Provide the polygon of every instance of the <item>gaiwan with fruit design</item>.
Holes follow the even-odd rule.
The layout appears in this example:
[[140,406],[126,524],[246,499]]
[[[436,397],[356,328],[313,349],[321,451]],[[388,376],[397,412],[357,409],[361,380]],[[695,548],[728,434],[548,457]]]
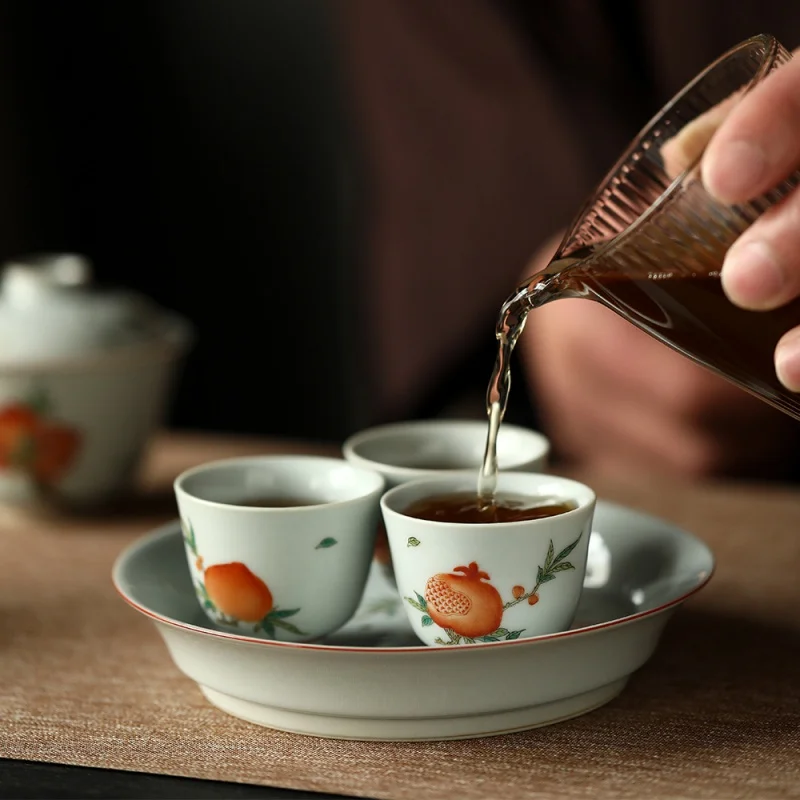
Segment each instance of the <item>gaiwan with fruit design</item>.
[[164,311],[137,293],[95,287],[89,260],[75,254],[45,254],[21,259],[5,264],[0,275],[0,502],[29,506],[93,506],[109,500],[128,490],[150,435],[163,421],[181,360],[191,342],[192,332],[188,321]]

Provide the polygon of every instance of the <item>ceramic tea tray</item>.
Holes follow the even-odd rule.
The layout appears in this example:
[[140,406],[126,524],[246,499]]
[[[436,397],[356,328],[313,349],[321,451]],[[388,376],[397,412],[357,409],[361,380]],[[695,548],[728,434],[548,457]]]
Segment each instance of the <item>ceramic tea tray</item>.
[[708,583],[714,568],[713,554],[699,539],[659,519],[610,503],[598,501],[584,591],[573,629],[562,633],[529,639],[451,647],[427,647],[417,640],[407,622],[398,592],[375,563],[359,609],[344,627],[314,644],[290,644],[250,638],[213,630],[197,604],[186,563],[178,521],[166,525],[126,548],[113,567],[113,582],[125,601],[153,620],[178,668],[196,683],[209,701],[224,711],[254,723],[307,735],[368,740],[411,740],[465,738],[506,733],[558,722],[590,711],[610,701],[622,691],[631,674],[648,661],[671,614],[685,599]]

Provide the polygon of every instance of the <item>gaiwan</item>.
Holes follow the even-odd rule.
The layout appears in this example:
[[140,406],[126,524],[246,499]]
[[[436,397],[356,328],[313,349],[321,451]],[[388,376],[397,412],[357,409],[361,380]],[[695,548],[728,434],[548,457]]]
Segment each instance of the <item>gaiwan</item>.
[[100,505],[129,490],[149,437],[164,420],[181,363],[192,341],[192,326],[180,316],[163,309],[136,292],[98,286],[93,282],[92,265],[85,257],[75,254],[45,254],[17,259],[0,267],[0,502],[29,506],[48,505],[75,507]]

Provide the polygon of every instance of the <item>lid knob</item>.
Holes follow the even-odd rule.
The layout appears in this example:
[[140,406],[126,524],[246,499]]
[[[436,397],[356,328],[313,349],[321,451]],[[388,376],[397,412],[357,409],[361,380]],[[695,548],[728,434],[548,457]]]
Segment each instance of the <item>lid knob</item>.
[[16,307],[23,307],[38,303],[47,296],[51,296],[55,293],[71,290],[89,285],[92,279],[92,265],[83,255],[68,253],[42,253],[12,260],[5,265],[0,280],[0,292],[5,302]]

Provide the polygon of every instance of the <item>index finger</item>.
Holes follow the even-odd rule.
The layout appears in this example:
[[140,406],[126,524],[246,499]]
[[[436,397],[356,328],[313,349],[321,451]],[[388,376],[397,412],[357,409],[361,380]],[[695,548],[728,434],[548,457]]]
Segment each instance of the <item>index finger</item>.
[[703,183],[710,193],[724,203],[739,203],[750,200],[774,187],[800,166],[800,58],[795,58],[772,73],[759,85],[753,88],[733,109],[712,138],[703,158],[702,167]]

